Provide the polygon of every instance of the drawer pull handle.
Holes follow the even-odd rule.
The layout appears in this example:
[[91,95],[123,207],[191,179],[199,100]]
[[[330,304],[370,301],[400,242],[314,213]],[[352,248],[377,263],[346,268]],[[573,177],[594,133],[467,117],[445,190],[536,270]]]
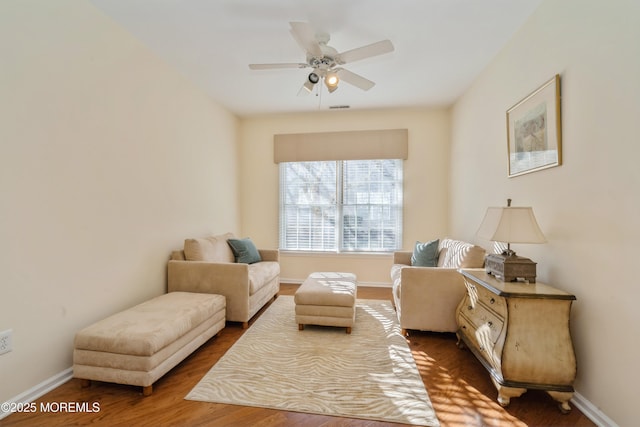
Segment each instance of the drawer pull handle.
[[492,321],[489,321],[488,324],[489,327],[492,327],[493,325]]
[[495,299],[493,298],[490,299],[490,304],[494,304],[495,303]]
[[472,310],[473,308],[470,304],[467,308],[468,310]]

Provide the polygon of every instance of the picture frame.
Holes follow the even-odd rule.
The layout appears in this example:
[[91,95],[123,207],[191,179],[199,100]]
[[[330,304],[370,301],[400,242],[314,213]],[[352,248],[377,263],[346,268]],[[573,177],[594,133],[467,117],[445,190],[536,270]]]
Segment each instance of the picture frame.
[[507,124],[508,177],[513,177],[557,166],[562,165],[561,132],[560,75],[556,75],[508,110],[506,114]]

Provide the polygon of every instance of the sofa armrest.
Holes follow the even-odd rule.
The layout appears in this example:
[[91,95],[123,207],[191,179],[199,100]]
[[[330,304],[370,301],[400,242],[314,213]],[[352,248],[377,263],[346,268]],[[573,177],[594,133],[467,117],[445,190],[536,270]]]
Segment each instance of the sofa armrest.
[[258,249],[258,251],[261,257],[262,261],[266,261],[279,262],[279,250],[277,249]]
[[249,264],[239,263],[217,263],[201,261],[189,261],[169,260],[168,265],[168,292],[181,291],[186,292],[207,293],[223,295],[226,299],[226,321],[240,321],[245,322],[249,319],[250,305]]
[[398,264],[411,265],[411,257],[413,253],[412,251],[397,251],[392,255],[394,255],[394,259],[393,263]]
[[249,285],[248,264],[236,263],[216,263],[201,261],[190,261],[170,260],[168,263],[168,292],[176,291],[208,293],[226,295],[241,292],[248,298],[249,292]]

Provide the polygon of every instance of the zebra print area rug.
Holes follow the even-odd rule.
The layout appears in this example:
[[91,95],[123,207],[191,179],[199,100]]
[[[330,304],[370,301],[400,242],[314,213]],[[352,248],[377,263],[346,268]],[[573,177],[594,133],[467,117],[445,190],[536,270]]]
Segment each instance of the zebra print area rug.
[[401,335],[395,312],[390,302],[377,300],[356,300],[356,321],[351,334],[345,334],[345,328],[307,326],[300,332],[295,321],[295,305],[292,296],[280,296],[275,301],[212,368],[184,399],[191,400],[261,407],[290,411],[429,426],[440,426],[408,345]]

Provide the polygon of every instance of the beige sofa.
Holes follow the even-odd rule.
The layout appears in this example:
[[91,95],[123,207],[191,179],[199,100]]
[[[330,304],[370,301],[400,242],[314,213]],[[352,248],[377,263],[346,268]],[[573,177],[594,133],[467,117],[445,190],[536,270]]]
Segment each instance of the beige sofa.
[[436,267],[420,267],[411,265],[412,251],[399,251],[394,253],[394,263],[391,269],[394,302],[403,334],[412,329],[439,332],[455,332],[457,328],[455,313],[457,306],[463,298],[465,293],[465,286],[462,276],[456,269],[463,268],[480,268],[484,266],[485,249],[466,242],[446,238],[439,241],[438,248],[438,259]]
[[186,239],[183,250],[174,251],[168,263],[168,292],[180,291],[218,294],[226,297],[226,321],[241,322],[244,328],[248,327],[248,322],[263,306],[277,295],[280,289],[279,278],[280,271],[279,260],[279,251],[275,249],[258,249],[261,261],[249,264],[236,262],[235,256],[226,240],[234,237],[232,233],[197,239]]

